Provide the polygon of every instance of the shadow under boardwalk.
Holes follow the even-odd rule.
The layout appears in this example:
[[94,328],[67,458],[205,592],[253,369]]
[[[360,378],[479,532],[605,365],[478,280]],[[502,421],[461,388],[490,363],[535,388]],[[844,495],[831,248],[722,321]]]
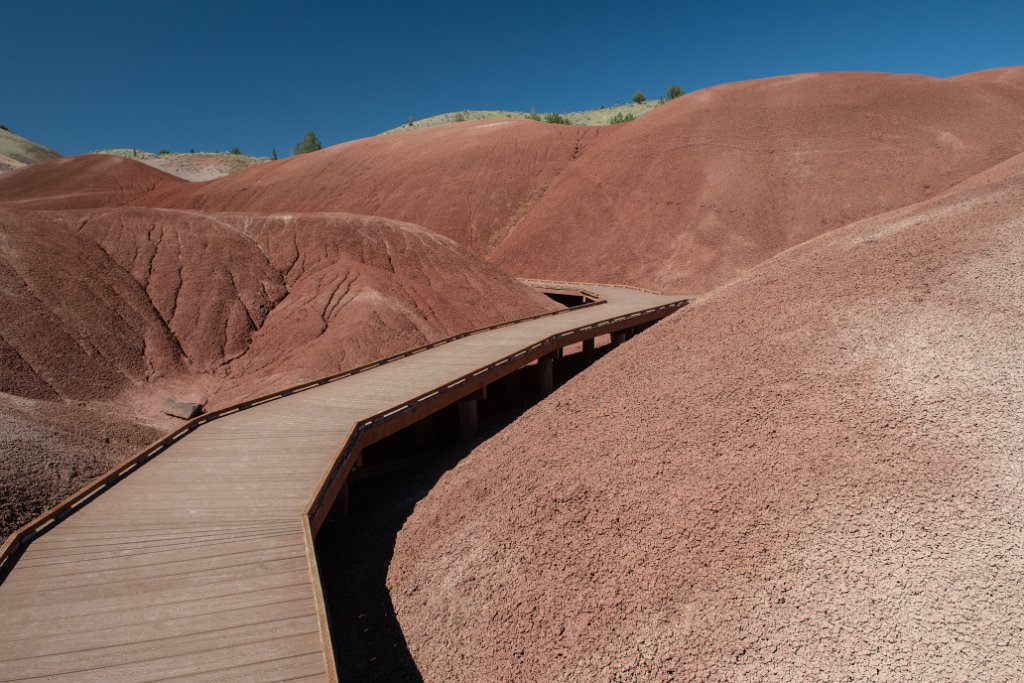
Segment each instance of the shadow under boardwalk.
[[[524,382],[521,396],[493,395],[482,409],[479,434],[468,442],[450,438],[429,449],[417,448],[411,433],[399,434],[365,451],[366,465],[350,478],[348,514],[334,514],[322,528],[315,542],[329,614],[337,669],[340,681],[418,682],[422,680],[396,617],[386,582],[397,536],[414,509],[444,473],[454,467],[476,447],[505,428],[539,398],[534,382]],[[590,364],[577,355],[568,357],[556,369],[556,384],[561,384]],[[455,425],[441,423],[437,434],[455,434]],[[603,356],[608,348],[600,348],[593,359]]]

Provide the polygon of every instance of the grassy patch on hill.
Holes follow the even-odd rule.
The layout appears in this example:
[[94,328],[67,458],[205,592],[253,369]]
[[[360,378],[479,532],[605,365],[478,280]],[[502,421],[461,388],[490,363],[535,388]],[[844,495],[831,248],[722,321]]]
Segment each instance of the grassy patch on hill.
[[[387,134],[463,121],[493,119],[528,119],[543,120],[547,117],[558,112],[543,113],[499,110],[465,110],[463,111],[446,113],[410,122],[382,133]],[[627,118],[631,115],[636,118],[652,110],[660,103],[656,99],[639,103],[629,103],[574,112],[559,115],[571,124],[589,126],[598,126],[609,125]]]

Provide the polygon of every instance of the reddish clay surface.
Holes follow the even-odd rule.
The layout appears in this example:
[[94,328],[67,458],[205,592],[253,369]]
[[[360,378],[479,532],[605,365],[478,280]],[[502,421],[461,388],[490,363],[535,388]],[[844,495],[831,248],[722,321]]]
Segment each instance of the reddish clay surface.
[[[1024,386],[1021,217],[1024,206],[1024,71],[1018,67],[947,79],[873,74],[804,75],[726,85],[686,95],[627,125],[597,130],[528,122],[470,122],[365,140],[245,170],[208,183],[186,183],[132,160],[99,155],[45,162],[0,177],[0,533],[5,533],[173,423],[159,412],[165,397],[218,405],[354,365],[466,329],[548,310],[552,305],[470,251],[518,275],[619,282],[714,294],[609,356],[465,460],[418,506],[397,544],[388,584],[411,651],[427,680],[1011,680],[1024,668],[1024,507]],[[388,219],[414,220],[470,248],[423,229]],[[317,211],[356,211],[384,219]]]
[[562,169],[577,156],[597,130],[525,121],[474,121],[358,140],[312,153],[260,165],[208,183],[181,186],[145,199],[148,205],[219,211],[339,211],[382,216],[412,222],[453,238],[486,255],[518,219],[525,214]]
[[952,77],[950,80],[959,81],[969,81],[991,83],[995,83],[1020,87],[1024,87],[1024,66],[1019,66],[1015,67],[1008,67],[996,68]]
[[74,209],[122,206],[158,188],[183,184],[180,179],[136,161],[109,155],[84,155],[40,162],[0,176],[0,204],[25,209]]
[[629,283],[676,291],[707,291],[782,250],[847,223],[928,198],[986,168],[1024,150],[1024,138],[1018,133],[1024,116],[1024,90],[994,77],[948,80],[914,76],[854,73],[801,75],[724,85],[689,94],[603,136],[563,173],[491,256],[512,274]]
[[845,227],[781,254],[611,353],[449,471],[415,511],[399,535],[389,574],[390,593],[410,650],[426,681],[1018,680],[1024,664],[1024,418],[1024,175],[1011,173],[988,185],[975,186]]
[[582,281],[618,282],[676,291],[707,291],[782,250],[847,223],[932,197],[969,177],[1024,150],[1019,124],[1024,116],[1024,67],[944,79],[871,73],[808,74],[724,85],[685,95],[628,124],[597,129],[530,122],[466,122],[357,141],[244,171],[201,185],[185,185],[145,198],[147,204],[214,210],[303,211],[343,210],[409,220],[458,240],[515,275]]
[[[24,439],[42,449],[39,460],[24,453],[7,459],[6,467],[24,467],[24,478],[6,472],[7,485],[57,494],[85,481],[46,454],[60,451],[61,436],[34,438],[54,425],[95,440],[110,424],[71,425],[83,408],[107,410],[122,433],[141,422],[166,430],[172,421],[160,414],[165,397],[205,403],[212,408],[357,365],[466,330],[556,309],[554,302],[520,284],[454,242],[416,226],[383,219],[340,214],[288,216],[213,214],[134,208],[105,210],[45,212],[0,209],[0,395],[8,394],[11,419],[28,425],[38,413],[39,428],[13,428],[2,448],[17,449]],[[38,512],[41,495],[0,497],[0,534],[12,530],[8,521]],[[101,452],[106,466],[126,455],[138,440],[129,438]]]
[[0,537],[6,535],[58,501],[72,494],[83,485],[107,471],[110,467],[138,451],[167,431],[171,425],[155,425],[144,422],[118,402],[35,400],[0,392]]

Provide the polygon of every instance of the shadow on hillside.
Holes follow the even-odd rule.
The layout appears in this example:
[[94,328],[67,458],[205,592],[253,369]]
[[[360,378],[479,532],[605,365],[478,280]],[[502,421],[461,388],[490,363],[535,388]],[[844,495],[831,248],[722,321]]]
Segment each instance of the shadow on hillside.
[[[330,617],[336,664],[341,681],[373,681],[416,682],[422,680],[396,617],[386,581],[397,535],[414,508],[430,491],[439,478],[476,447],[514,421],[524,411],[523,397],[534,403],[538,394],[532,381],[522,381],[520,396],[509,396],[496,392],[480,405],[480,432],[472,441],[442,440],[443,435],[457,434],[457,418],[450,412],[437,414],[435,429],[439,443],[430,449],[417,449],[412,430],[406,430],[364,450],[365,465],[350,478],[349,514],[334,516],[324,525],[315,543]],[[561,384],[588,365],[580,357],[569,357],[556,366],[556,384]]]
[[515,419],[513,414],[503,418],[491,417],[483,424],[478,438],[470,442],[449,444],[425,450],[415,450],[402,459],[397,446],[370,456],[380,459],[353,478],[350,491],[349,514],[328,520],[317,539],[316,545],[331,621],[336,663],[340,680],[414,682],[423,680],[409,652],[386,585],[386,579],[397,536],[418,501],[424,498],[439,478],[481,442]]

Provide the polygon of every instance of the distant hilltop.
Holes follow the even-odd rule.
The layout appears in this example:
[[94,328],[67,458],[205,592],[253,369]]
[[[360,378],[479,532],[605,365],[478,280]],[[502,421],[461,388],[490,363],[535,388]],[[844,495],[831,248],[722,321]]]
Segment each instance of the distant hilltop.
[[23,167],[42,160],[58,158],[59,154],[50,149],[26,139],[10,131],[6,126],[0,125],[0,173]]
[[[589,126],[601,126],[630,121],[649,112],[661,104],[661,100],[645,101],[638,103],[631,102],[627,104],[610,106],[563,114],[556,112],[543,113],[499,110],[466,110],[446,113],[408,122],[401,126],[384,131],[383,135],[457,122],[490,119],[527,119],[546,120],[550,122]],[[557,117],[554,121],[549,119]]]
[[235,152],[204,152],[172,153],[165,151],[155,153],[129,148],[99,150],[93,153],[117,156],[138,160],[148,165],[189,181],[203,181],[215,179],[270,160],[266,157],[255,157]]

